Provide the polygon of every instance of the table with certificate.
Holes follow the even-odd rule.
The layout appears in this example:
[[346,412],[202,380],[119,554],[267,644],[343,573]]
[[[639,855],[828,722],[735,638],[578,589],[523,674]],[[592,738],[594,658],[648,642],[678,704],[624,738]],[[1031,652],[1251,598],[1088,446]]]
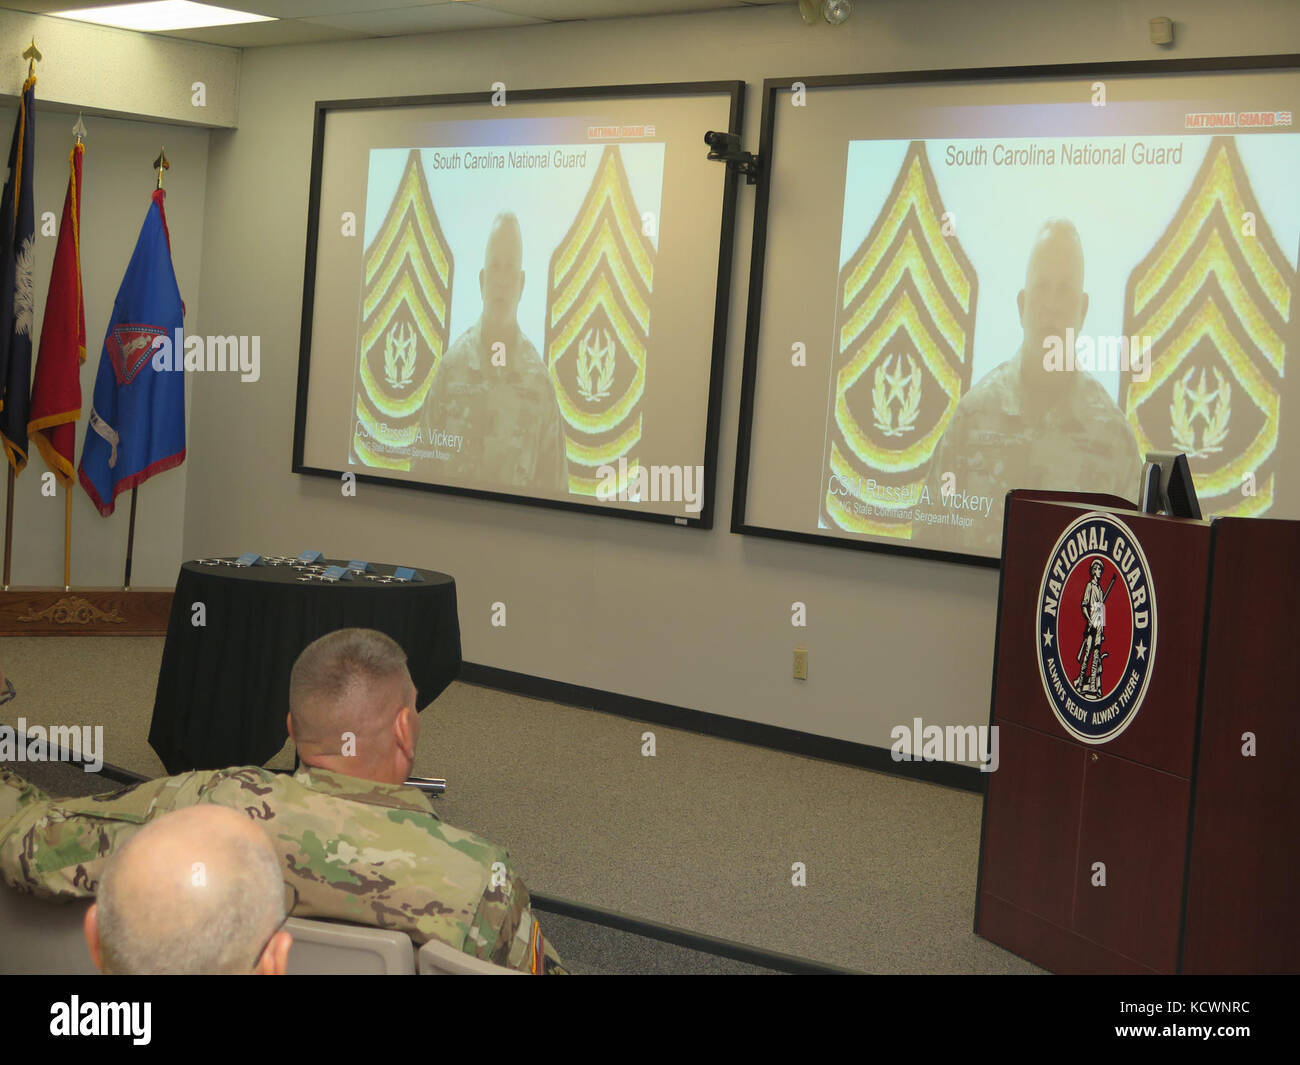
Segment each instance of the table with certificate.
[[291,669],[301,651],[316,638],[344,627],[372,628],[391,636],[405,650],[420,709],[432,702],[460,672],[461,654],[455,583],[449,575],[420,569],[417,580],[394,581],[395,566],[371,564],[367,572],[334,581],[322,576],[331,559],[310,570],[284,565],[235,566],[234,559],[211,559],[183,563],[175,589],[148,740],[169,773],[264,763],[279,753],[287,738],[288,689]]

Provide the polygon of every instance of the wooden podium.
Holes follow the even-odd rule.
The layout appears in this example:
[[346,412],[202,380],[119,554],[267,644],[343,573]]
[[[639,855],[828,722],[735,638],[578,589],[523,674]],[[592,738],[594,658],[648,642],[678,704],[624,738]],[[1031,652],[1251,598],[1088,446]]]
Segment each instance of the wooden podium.
[[1001,761],[989,779],[984,809],[975,918],[976,933],[1052,971],[1064,973],[1279,973],[1300,971],[1300,648],[1296,647],[1300,522],[1225,518],[1211,523],[1142,515],[1117,498],[1014,491],[1007,497],[990,721],[998,730]]

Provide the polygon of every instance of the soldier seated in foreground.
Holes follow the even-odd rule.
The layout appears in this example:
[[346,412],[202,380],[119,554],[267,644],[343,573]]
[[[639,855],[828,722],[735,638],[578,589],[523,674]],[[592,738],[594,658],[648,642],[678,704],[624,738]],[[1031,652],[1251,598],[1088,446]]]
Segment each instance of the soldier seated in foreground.
[[240,974],[283,975],[293,937],[282,928],[285,921],[284,886],[278,854],[263,831],[244,815],[223,807],[203,805],[175,811],[154,820],[129,838],[106,863],[96,898],[85,916],[85,936],[93,962],[105,974]]
[[435,938],[476,957],[531,973],[563,973],[561,962],[533,919],[527,887],[510,869],[505,849],[471,833],[441,823],[427,795],[407,785],[419,732],[416,695],[401,648],[387,636],[370,630],[346,628],[316,640],[302,652],[291,674],[289,727],[303,766],[293,777],[254,766],[187,773],[84,799],[53,800],[14,774],[0,770],[0,786],[18,790],[19,811],[0,826],[0,878],[19,889],[50,898],[85,898],[94,894],[108,858],[146,823],[174,809],[201,804],[228,806],[260,822],[278,852],[285,883],[298,894],[293,917],[334,919],[405,932],[418,945]]

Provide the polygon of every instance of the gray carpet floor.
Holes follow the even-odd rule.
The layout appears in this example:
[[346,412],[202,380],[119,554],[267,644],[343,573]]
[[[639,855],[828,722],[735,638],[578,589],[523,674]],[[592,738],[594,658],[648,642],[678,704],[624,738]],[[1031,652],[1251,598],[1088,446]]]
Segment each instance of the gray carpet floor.
[[[724,939],[861,971],[880,973],[1030,973],[1038,968],[974,935],[972,926],[981,812],[979,795],[464,684],[455,683],[423,713],[415,773],[448,778],[448,793],[437,802],[444,820],[504,843],[533,891]],[[162,638],[12,637],[0,640],[0,667],[12,680],[19,696],[0,710],[0,724],[102,724],[105,761],[151,777],[164,770],[146,741],[163,644]],[[642,757],[642,733],[655,732],[656,757]],[[805,866],[807,886],[792,885],[792,865]],[[292,766],[289,745],[268,765]],[[552,915],[558,948],[565,918]]]

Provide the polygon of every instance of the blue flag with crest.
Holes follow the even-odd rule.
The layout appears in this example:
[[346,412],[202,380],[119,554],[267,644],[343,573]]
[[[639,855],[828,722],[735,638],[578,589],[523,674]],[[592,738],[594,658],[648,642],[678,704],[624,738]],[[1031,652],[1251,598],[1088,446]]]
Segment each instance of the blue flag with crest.
[[156,474],[180,465],[185,457],[185,413],[182,324],[184,308],[175,277],[164,210],[164,190],[157,189],[119,290],[103,345],[79,470],[81,484],[103,516],[113,513],[116,497]]

